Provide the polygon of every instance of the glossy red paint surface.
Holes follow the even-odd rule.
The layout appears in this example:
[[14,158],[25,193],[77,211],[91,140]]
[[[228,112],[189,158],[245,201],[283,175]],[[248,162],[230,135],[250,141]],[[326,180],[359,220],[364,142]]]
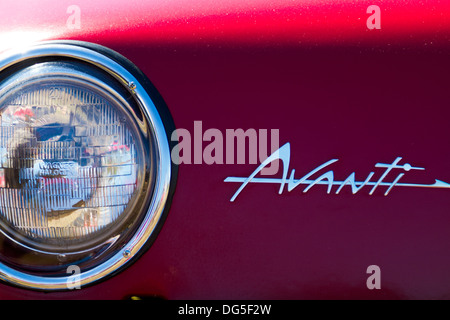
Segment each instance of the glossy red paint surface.
[[[148,76],[166,101],[177,127],[193,131],[194,121],[202,121],[204,129],[280,129],[280,144],[291,142],[291,166],[299,177],[332,158],[340,159],[332,168],[337,180],[345,179],[352,171],[363,181],[372,170],[379,176],[383,172],[374,168],[375,163],[392,163],[396,157],[427,170],[407,173],[402,181],[428,184],[437,179],[450,182],[449,126],[450,122],[448,79],[449,61],[450,3],[441,1],[380,1],[376,3],[382,10],[381,30],[368,30],[366,8],[373,2],[319,1],[185,1],[177,0],[142,3],[138,1],[110,2],[77,1],[81,11],[81,30],[68,30],[66,24],[68,2],[47,1],[27,3],[19,1],[2,5],[0,27],[1,49],[18,45],[27,40],[56,39],[79,39],[105,45],[129,58]],[[45,294],[0,285],[0,299],[120,299],[132,295],[156,295],[171,299],[290,299],[321,298],[356,299],[385,298],[389,299],[450,298],[450,234],[450,189],[394,188],[388,196],[383,195],[385,187],[370,196],[367,188],[352,196],[348,186],[339,195],[326,193],[326,186],[316,186],[304,194],[303,187],[278,195],[278,185],[248,185],[233,203],[229,201],[240,184],[222,182],[229,176],[250,176],[256,165],[182,165],[179,169],[177,188],[169,215],[154,245],[133,265],[111,279],[88,288],[69,292]],[[366,286],[368,265],[380,265],[382,290],[369,290]]]

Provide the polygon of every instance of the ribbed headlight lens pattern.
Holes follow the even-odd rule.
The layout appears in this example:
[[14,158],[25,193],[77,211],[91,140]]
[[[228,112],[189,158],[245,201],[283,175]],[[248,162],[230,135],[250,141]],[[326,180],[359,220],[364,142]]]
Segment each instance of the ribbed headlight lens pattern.
[[[107,72],[94,63],[86,63],[86,58],[78,60],[73,58],[69,46],[67,57],[51,59],[47,57],[19,64],[3,73],[0,82],[0,230],[3,235],[0,239],[0,278],[16,284],[32,288],[52,289],[62,289],[68,265],[77,265],[84,271],[94,270],[85,283],[97,280],[122,265],[120,253],[131,242],[140,248],[150,235],[160,216],[163,205],[157,202],[167,197],[167,179],[170,175],[161,176],[159,168],[167,167],[160,155],[169,154],[162,138],[161,124],[153,125],[151,117],[157,113],[143,104],[151,102],[137,99],[132,89],[113,72]],[[104,58],[84,48],[80,52],[94,61]],[[105,58],[106,63],[116,67],[115,62]]]
[[[79,80],[57,76],[64,68],[44,64],[31,67],[20,90],[9,95],[0,105],[0,194],[0,216],[4,225],[13,232],[23,236],[38,248],[55,250],[61,252],[72,251],[78,247],[84,247],[101,232],[121,220],[128,212],[135,194],[141,192],[137,179],[140,166],[135,132],[118,102]],[[48,76],[40,76],[47,71],[53,72]]]

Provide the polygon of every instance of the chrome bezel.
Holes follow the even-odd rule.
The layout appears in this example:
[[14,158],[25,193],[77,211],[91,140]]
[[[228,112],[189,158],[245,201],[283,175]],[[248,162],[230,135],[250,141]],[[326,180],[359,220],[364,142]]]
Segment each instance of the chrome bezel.
[[[105,262],[86,271],[81,271],[77,278],[81,287],[101,280],[121,269],[137,255],[149,240],[162,216],[168,199],[172,173],[169,143],[163,121],[154,102],[145,88],[138,80],[134,74],[115,60],[91,48],[68,42],[64,43],[51,41],[33,45],[25,50],[15,51],[0,57],[0,72],[22,62],[47,58],[67,58],[85,62],[96,67],[110,75],[131,92],[136,102],[146,117],[155,141],[156,150],[155,154],[156,164],[155,174],[156,178],[152,197],[149,208],[135,233],[125,246]],[[0,279],[4,281],[24,288],[49,291],[69,289],[67,283],[72,279],[71,275],[55,277],[38,276],[19,271],[4,264],[0,263]]]

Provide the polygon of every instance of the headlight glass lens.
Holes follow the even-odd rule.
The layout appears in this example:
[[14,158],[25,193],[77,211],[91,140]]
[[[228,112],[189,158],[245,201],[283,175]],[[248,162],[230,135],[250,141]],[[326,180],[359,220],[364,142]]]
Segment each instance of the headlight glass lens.
[[68,72],[67,66],[47,64],[32,66],[17,76],[25,80],[17,92],[9,93],[0,106],[0,218],[4,228],[14,237],[24,239],[29,245],[42,250],[70,252],[92,247],[110,230],[126,218],[133,206],[133,200],[143,189],[137,177],[143,177],[141,159],[142,147],[139,143],[137,131],[120,101],[81,78],[60,75]]

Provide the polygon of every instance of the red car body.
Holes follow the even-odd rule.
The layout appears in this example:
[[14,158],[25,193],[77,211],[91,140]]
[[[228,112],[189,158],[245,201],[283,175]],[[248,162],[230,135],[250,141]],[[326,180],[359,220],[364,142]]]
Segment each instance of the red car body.
[[[144,72],[161,94],[172,114],[176,127],[194,131],[194,121],[202,121],[203,129],[279,129],[280,146],[290,142],[290,169],[296,168],[296,180],[327,160],[340,159],[332,168],[336,179],[343,180],[353,172],[363,181],[372,170],[377,176],[383,172],[373,167],[377,163],[390,163],[398,157],[425,170],[407,172],[401,181],[431,185],[437,179],[450,183],[450,110],[449,71],[450,3],[443,1],[298,1],[238,0],[106,1],[78,0],[80,28],[68,28],[71,2],[47,0],[38,2],[17,1],[2,3],[0,13],[0,49],[5,50],[42,40],[82,40],[106,46],[125,56]],[[395,188],[385,197],[382,186],[370,195],[367,188],[353,195],[349,186],[336,195],[336,187],[327,195],[327,186],[315,185],[306,194],[301,187],[278,194],[279,184],[248,184],[234,201],[229,201],[241,184],[223,182],[227,177],[247,177],[257,168],[256,164],[181,164],[169,214],[154,244],[132,265],[109,279],[80,290],[46,293],[0,284],[0,299],[121,299],[134,296],[174,299],[445,299],[450,297],[450,232],[450,188]],[[381,28],[370,30],[367,25],[369,5],[377,5],[381,10]],[[381,289],[369,290],[367,267],[378,265],[381,272]]]

